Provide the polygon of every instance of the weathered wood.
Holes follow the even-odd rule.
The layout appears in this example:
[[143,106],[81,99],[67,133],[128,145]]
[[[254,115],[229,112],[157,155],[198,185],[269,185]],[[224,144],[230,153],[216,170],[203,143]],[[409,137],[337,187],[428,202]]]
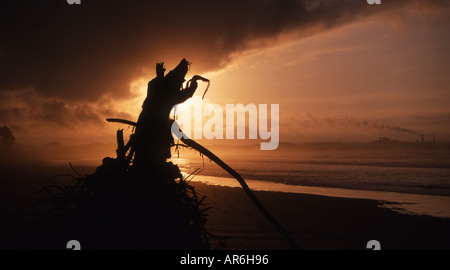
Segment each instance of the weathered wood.
[[[253,192],[249,187],[246,182],[240,174],[233,169],[213,153],[198,143],[191,139],[184,133],[182,131],[178,125],[174,120],[170,119],[170,122],[175,125],[180,132],[181,138],[179,138],[183,143],[192,148],[196,150],[207,157],[218,165],[227,172],[234,178],[239,182],[244,191],[258,209],[267,220],[274,225],[279,232],[287,239],[293,249],[299,249],[298,245],[293,239],[290,235],[266,209]],[[138,125],[134,122],[126,120],[114,118],[108,118],[107,121],[110,122],[116,122],[135,126]]]
[[116,149],[117,159],[120,160],[125,160],[126,151],[125,148],[123,135],[123,131],[124,130],[120,129],[118,130],[116,135],[117,139],[117,151]]

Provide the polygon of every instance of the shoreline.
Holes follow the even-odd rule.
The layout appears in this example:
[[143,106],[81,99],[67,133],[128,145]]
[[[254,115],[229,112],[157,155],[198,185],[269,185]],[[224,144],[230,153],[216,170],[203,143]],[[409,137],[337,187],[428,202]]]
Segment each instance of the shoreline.
[[[367,199],[339,198],[319,195],[287,193],[268,191],[255,191],[256,195],[265,207],[292,236],[303,250],[364,250],[369,240],[379,240],[383,249],[450,249],[449,243],[450,237],[450,219],[425,216],[400,214],[389,209],[381,207],[379,201]],[[240,188],[213,186],[196,182],[192,184],[201,195],[205,195],[207,206],[212,207],[207,225],[210,231],[220,237],[225,237],[224,249],[279,249],[283,250],[290,249],[289,244],[261,214],[246,195]]]
[[[450,219],[425,216],[400,214],[382,206],[380,200],[344,198],[310,194],[304,194],[270,191],[254,191],[257,197],[266,208],[291,235],[304,250],[365,250],[368,240],[379,240],[383,249],[450,249]],[[212,234],[224,239],[222,249],[229,250],[290,250],[289,244],[275,228],[265,219],[240,187],[226,187],[202,183],[198,181],[190,182],[200,195],[205,195],[206,206],[213,208],[207,211],[208,217],[207,228]],[[33,205],[37,198],[37,192],[48,177],[72,172],[69,166],[53,167],[45,167],[38,165],[26,167],[20,166],[21,170],[12,167],[2,168],[1,172],[4,177],[0,183],[0,226],[2,233],[0,233],[0,249],[21,249],[22,245],[15,243],[14,235],[20,235],[35,223],[30,222],[40,212]],[[76,168],[81,173],[88,173],[90,168]],[[218,245],[222,241],[212,238],[213,247]],[[208,176],[201,177],[213,178]]]
[[[291,185],[267,181],[251,180],[245,180],[253,191],[262,191],[318,195],[337,198],[366,199],[383,202],[381,206],[403,214],[418,215],[426,215],[441,218],[450,218],[450,197],[448,196],[405,193],[386,191],[362,190],[342,188],[324,187],[295,185]],[[210,185],[229,187],[240,187],[239,183],[234,178],[228,177],[222,177],[202,175],[197,175],[192,179],[191,183],[199,182]]]

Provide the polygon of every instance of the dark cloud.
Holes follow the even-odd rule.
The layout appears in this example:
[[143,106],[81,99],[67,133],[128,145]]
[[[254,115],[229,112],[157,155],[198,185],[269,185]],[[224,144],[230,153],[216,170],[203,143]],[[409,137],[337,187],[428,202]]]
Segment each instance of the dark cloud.
[[[0,123],[5,123],[14,130],[25,133],[31,133],[39,131],[43,129],[53,130],[69,130],[76,131],[83,127],[88,129],[93,127],[97,128],[104,127],[106,123],[103,116],[111,112],[107,105],[102,107],[95,104],[83,102],[71,102],[58,98],[45,98],[31,88],[26,90],[0,93]],[[122,112],[121,116],[128,117],[131,115],[124,115]]]
[[[155,62],[166,61],[168,68],[172,68],[181,58],[185,57],[192,62],[196,73],[217,69],[226,65],[234,53],[273,43],[279,35],[289,33],[301,37],[321,30],[345,24],[374,13],[388,11],[405,3],[418,2],[440,4],[446,1],[409,1],[405,0],[385,1],[379,6],[369,5],[363,0],[225,0],[221,1],[201,0],[186,1],[182,0],[82,0],[82,5],[68,5],[65,0],[1,0],[0,5],[0,94],[0,125],[8,125],[15,131],[30,137],[40,131],[56,132],[63,129],[73,134],[84,128],[98,129],[105,126],[104,117],[135,118],[132,113],[111,105],[121,98],[135,98],[136,93],[130,92],[130,82],[144,75],[153,76]],[[393,126],[369,123],[372,128],[397,130],[401,133],[409,130]],[[313,126],[318,120],[310,119],[304,123]],[[138,101],[137,108],[142,104]]]
[[336,26],[364,15],[388,9],[403,1],[385,1],[381,7],[368,5],[366,1],[352,0],[333,1],[329,0],[305,0],[301,1],[289,0],[245,0],[231,0],[221,1],[199,0],[190,1],[180,0],[149,1],[127,0],[114,1],[108,0],[82,0],[82,5],[68,5],[65,0],[34,1],[30,0],[3,0],[0,5],[0,91],[9,91],[32,87],[44,96],[59,97],[64,99],[95,100],[105,94],[123,98],[129,94],[129,82],[145,73],[145,68],[153,75],[153,67],[156,61],[167,61],[172,63],[184,57],[193,62],[197,71],[204,71],[218,68],[226,63],[232,53],[247,49],[253,41],[272,38],[286,31],[296,31],[301,34],[307,27],[321,25],[325,28]]

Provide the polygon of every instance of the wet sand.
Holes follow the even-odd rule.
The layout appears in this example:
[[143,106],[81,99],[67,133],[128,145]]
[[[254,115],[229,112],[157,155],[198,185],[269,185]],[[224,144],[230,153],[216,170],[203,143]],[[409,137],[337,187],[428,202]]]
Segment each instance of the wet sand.
[[[450,219],[435,218],[428,216],[416,216],[400,214],[389,209],[378,207],[380,203],[374,200],[339,198],[315,195],[257,191],[256,195],[270,212],[293,237],[302,249],[339,250],[343,249],[360,250],[366,249],[366,245],[369,240],[377,240],[381,243],[382,249],[450,249],[449,243],[450,237]],[[290,249],[289,244],[259,212],[241,189],[228,187],[210,186],[200,183],[195,183],[197,191],[207,196],[206,201],[212,208],[209,212],[208,226],[212,233],[225,238],[224,249]]]
[[[428,216],[416,216],[401,214],[386,208],[379,207],[380,202],[374,200],[339,198],[315,195],[260,191],[255,191],[256,195],[268,210],[293,237],[303,250],[337,250],[344,249],[365,250],[368,240],[379,240],[382,249],[450,249],[450,219],[436,218]],[[213,245],[222,249],[249,250],[271,250],[290,249],[289,244],[273,226],[261,215],[241,188],[213,186],[197,182],[192,182],[198,192],[206,196],[206,204],[213,208],[208,211],[207,229],[219,239],[212,240]],[[22,249],[20,242],[15,241],[14,237],[21,234],[21,230],[26,230],[29,224],[42,209],[31,204],[38,198],[37,192],[47,178],[52,176],[72,172],[67,166],[55,167],[36,165],[18,168],[1,168],[0,193],[0,249]],[[77,168],[82,173],[92,172],[92,168]]]

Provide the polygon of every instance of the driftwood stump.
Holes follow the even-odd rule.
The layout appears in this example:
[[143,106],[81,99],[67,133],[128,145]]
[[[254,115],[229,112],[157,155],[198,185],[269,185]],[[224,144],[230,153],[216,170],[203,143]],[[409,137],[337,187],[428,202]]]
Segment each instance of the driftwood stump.
[[175,68],[166,75],[163,63],[156,64],[156,72],[157,76],[148,83],[148,87],[147,96],[144,102],[142,110],[138,119],[133,140],[134,141],[131,147],[134,152],[134,157],[132,166],[132,170],[140,172],[163,167],[167,159],[171,157],[170,148],[174,142],[171,132],[171,123],[169,119],[170,112],[174,106],[185,101],[192,96],[197,88],[197,84],[194,80],[183,90],[182,85],[185,81],[185,76],[188,71],[189,64],[184,58]]

